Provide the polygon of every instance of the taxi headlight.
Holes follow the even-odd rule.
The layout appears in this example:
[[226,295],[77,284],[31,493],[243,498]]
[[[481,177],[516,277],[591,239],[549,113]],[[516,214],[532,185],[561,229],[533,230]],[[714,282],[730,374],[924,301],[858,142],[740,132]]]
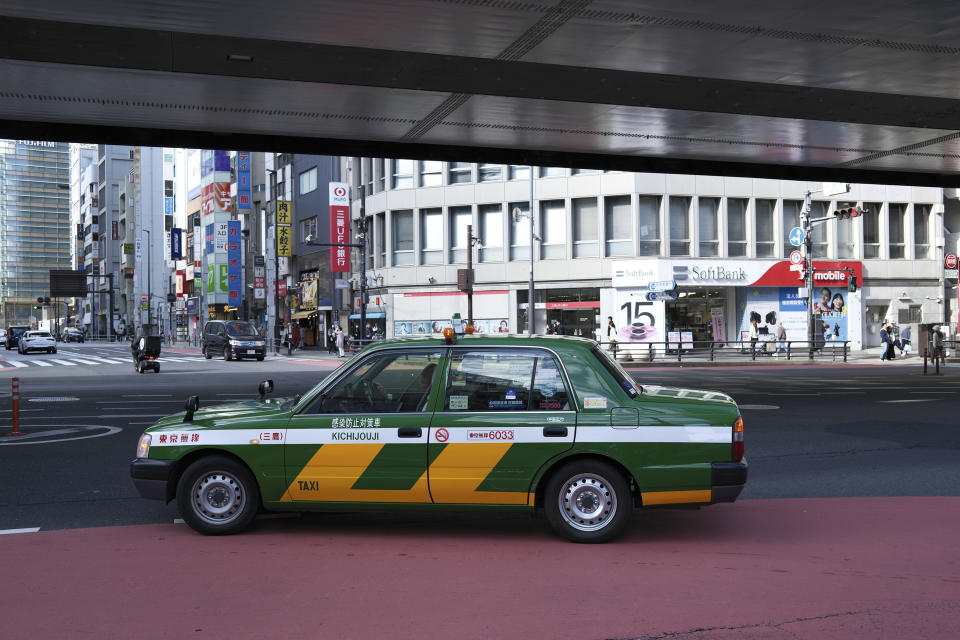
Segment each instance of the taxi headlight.
[[231,339],[229,342],[230,346],[235,347],[241,346],[241,341]]
[[149,451],[152,438],[150,434],[146,433],[143,433],[140,438],[138,443],[136,457],[139,458],[147,458]]

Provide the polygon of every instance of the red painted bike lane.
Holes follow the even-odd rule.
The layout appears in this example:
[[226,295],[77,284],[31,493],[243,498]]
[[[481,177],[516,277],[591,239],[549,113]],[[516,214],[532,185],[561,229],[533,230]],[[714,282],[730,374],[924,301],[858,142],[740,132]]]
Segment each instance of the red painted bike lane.
[[336,517],[262,521],[248,534],[221,538],[199,536],[180,524],[56,531],[0,536],[0,636],[12,638],[525,638],[811,638],[957,638],[960,634],[960,497],[751,500],[694,511],[661,510],[637,513],[627,536],[608,545],[574,545],[552,537],[539,523],[517,518],[438,518],[404,514],[401,519],[343,520]]

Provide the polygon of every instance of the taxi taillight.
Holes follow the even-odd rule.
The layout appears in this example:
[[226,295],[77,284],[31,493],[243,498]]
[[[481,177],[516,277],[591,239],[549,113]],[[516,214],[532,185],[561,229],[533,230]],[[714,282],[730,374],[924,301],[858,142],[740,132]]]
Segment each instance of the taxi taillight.
[[739,461],[743,459],[745,453],[744,434],[744,427],[742,417],[738,416],[733,426],[732,443],[732,461]]

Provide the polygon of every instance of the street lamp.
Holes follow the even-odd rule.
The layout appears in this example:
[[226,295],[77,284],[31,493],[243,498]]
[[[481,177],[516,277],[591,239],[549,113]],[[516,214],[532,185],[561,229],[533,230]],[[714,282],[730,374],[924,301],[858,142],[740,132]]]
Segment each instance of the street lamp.
[[528,213],[524,213],[519,207],[513,209],[512,213],[514,221],[518,222],[525,217],[530,219],[530,255],[528,291],[528,305],[527,309],[528,313],[528,335],[532,336],[534,332],[534,249],[534,241],[541,238],[534,233],[533,198],[533,166],[530,167],[531,183],[531,196]]

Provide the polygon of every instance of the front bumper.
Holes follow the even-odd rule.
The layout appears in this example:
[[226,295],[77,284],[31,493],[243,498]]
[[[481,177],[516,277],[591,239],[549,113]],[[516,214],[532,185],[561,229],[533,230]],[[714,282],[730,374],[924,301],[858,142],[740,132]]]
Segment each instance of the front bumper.
[[746,459],[738,462],[712,462],[711,483],[711,503],[728,502],[734,502],[743,490],[748,477],[748,467]]
[[171,460],[156,460],[145,458],[136,458],[131,463],[130,472],[134,485],[143,498],[162,500],[169,503],[173,493],[170,481],[176,462]]
[[230,346],[231,353],[236,357],[265,357],[266,353],[266,347],[265,346]]

